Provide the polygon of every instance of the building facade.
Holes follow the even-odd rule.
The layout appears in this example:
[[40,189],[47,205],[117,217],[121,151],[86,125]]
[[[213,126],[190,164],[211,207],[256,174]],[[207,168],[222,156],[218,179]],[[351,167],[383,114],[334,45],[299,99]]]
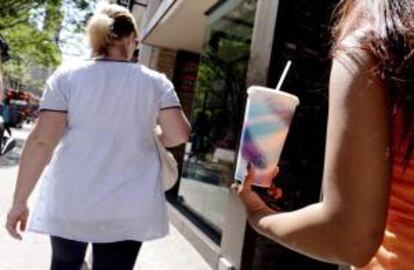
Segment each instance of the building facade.
[[117,1],[133,10],[140,27],[139,62],[166,74],[174,84],[186,114],[192,122],[193,132],[190,142],[173,150],[180,167],[180,178],[176,186],[167,194],[172,222],[203,256],[213,269],[337,269],[338,266],[321,263],[286,249],[255,233],[247,224],[244,210],[238,198],[230,191],[236,162],[246,99],[246,88],[252,85],[275,87],[286,61],[292,59],[293,65],[285,83],[283,89],[300,97],[301,103],[295,116],[280,162],[280,174],[275,182],[283,189],[283,197],[272,202],[287,211],[297,209],[319,200],[323,166],[327,112],[328,81],[330,64],[329,44],[330,40],[329,25],[333,9],[339,0],[306,1],[302,0],[281,1],[277,0],[173,0]]

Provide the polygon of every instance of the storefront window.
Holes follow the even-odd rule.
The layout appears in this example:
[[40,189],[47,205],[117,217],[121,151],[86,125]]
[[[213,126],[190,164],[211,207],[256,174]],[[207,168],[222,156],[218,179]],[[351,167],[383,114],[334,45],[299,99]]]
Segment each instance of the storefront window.
[[186,146],[179,196],[181,203],[213,228],[220,233],[225,221],[225,214],[229,193],[229,187],[233,181],[233,175],[244,107],[246,87],[246,78],[256,5],[256,0],[228,0],[216,8],[209,16],[210,23],[206,41],[199,66],[197,82],[193,100],[192,113],[192,120],[193,132],[191,140]]

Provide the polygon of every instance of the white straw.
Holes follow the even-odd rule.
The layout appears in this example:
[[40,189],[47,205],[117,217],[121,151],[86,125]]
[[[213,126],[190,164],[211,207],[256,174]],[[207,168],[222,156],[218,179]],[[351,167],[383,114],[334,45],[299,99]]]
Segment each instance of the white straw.
[[292,62],[293,61],[289,60],[286,65],[280,79],[279,80],[278,85],[277,83],[276,91],[279,91],[286,77],[292,63]]

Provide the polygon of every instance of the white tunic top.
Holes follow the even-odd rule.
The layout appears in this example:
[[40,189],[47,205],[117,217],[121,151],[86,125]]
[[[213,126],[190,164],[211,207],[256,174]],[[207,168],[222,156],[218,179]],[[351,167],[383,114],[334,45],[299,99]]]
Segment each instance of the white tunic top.
[[162,188],[159,156],[153,135],[160,109],[179,106],[179,102],[171,82],[164,76],[141,65],[124,62],[83,60],[59,68],[48,80],[40,106],[40,110],[68,111],[68,127],[55,151],[52,159],[41,176],[41,184],[38,199],[29,224],[29,230],[75,240],[89,242],[110,242],[126,240],[144,241],[164,236],[168,231],[168,223],[165,198]]

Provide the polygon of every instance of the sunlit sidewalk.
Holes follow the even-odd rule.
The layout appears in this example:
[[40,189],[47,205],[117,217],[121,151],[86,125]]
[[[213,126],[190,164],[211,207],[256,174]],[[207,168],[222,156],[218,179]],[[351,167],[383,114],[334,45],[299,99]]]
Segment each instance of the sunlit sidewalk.
[[[203,259],[185,239],[180,234],[172,225],[170,235],[162,239],[144,243],[134,270],[174,270],[178,269],[195,270],[207,270],[211,269]],[[16,241],[7,236],[6,232],[3,229],[0,234],[0,270],[47,270],[50,263],[50,254],[51,252],[48,238],[44,236],[30,234],[26,236],[23,242]],[[3,216],[0,222],[4,222]],[[90,268],[86,266],[85,270]]]

